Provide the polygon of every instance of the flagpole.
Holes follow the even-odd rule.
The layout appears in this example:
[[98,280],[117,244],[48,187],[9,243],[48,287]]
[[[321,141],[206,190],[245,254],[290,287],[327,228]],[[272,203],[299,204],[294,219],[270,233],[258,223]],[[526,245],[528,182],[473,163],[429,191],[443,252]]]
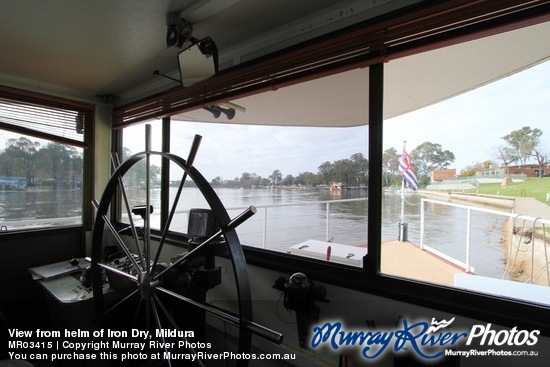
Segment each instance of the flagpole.
[[402,178],[401,197],[401,209],[400,218],[400,222],[403,222],[404,218],[404,200],[405,196],[404,192],[405,188],[405,180],[406,179]]
[[406,141],[404,141],[403,146],[403,152],[399,161],[399,169],[402,176],[401,204],[401,216],[399,224],[399,239],[402,243],[407,241],[407,230],[408,225],[404,222],[405,192],[405,187],[411,188],[414,191],[418,190],[419,186],[417,177],[409,155],[406,150]]
[[[404,194],[405,187],[405,178],[403,174],[402,178],[401,197],[401,209],[399,227],[399,234],[398,236],[400,241],[402,242],[406,241],[407,234],[406,233],[406,225],[404,222],[404,215],[405,193]],[[405,152],[405,148],[406,142],[405,140],[403,143],[403,153]]]
[[[401,197],[401,206],[400,223],[403,223],[404,217],[404,201],[405,193],[404,195],[405,185],[405,178],[403,174],[402,178]],[[405,147],[406,141],[404,141],[403,146],[403,152],[405,151]]]

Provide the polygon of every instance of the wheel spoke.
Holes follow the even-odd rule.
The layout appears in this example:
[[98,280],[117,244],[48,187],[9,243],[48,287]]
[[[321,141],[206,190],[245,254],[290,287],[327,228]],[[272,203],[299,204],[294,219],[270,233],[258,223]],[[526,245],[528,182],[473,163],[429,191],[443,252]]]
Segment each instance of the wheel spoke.
[[[166,273],[177,266],[181,264],[188,258],[201,249],[215,240],[224,233],[222,230],[217,231],[217,232],[197,246],[192,250],[182,255],[180,258],[165,269],[154,276],[153,279],[155,280],[159,278]],[[227,231],[232,230],[241,224],[257,212],[255,206],[251,206],[248,208],[227,224],[224,229]]]
[[150,168],[151,134],[151,125],[146,125],[146,188],[146,208],[145,212],[144,235],[144,239],[145,263],[143,268],[146,273],[149,274],[151,270],[150,263],[150,201]]
[[105,223],[115,239],[124,252],[128,259],[136,269],[137,270],[142,270],[143,272],[143,267],[139,266],[131,252],[118,233],[110,221],[108,217],[104,214],[103,213],[102,218],[104,222]]
[[[173,318],[170,313],[165,306],[159,296],[155,293],[153,293],[153,296],[155,300],[156,300],[164,314],[168,320],[172,327],[179,331],[181,330],[176,322]],[[191,353],[196,354],[196,351],[191,347],[186,347]],[[202,367],[205,367],[202,361],[197,359],[197,364]],[[181,339],[186,342],[189,340],[183,336],[181,336]],[[188,344],[186,343],[186,345],[190,345]]]
[[283,338],[282,334],[269,329],[250,320],[240,320],[238,317],[201,303],[162,287],[158,287],[157,290],[204,310],[213,316],[221,320],[232,324],[238,327],[243,327],[255,334],[272,342],[279,344],[282,342]]
[[142,307],[143,303],[143,298],[140,298],[138,305],[136,308],[136,313],[135,311],[133,322],[132,320],[132,325],[136,327],[141,325],[136,324],[139,318],[140,311]]
[[137,278],[136,276],[121,270],[117,268],[107,264],[102,263],[98,263],[99,266],[104,269],[122,276],[133,281],[137,283]]
[[[141,261],[144,261],[143,249],[142,249],[137,232],[136,227],[133,220],[129,203],[126,190],[121,176],[118,176],[118,182],[121,193],[125,207],[127,212],[131,230],[139,256]],[[113,154],[111,157],[114,167],[117,168],[120,166],[120,160],[117,154]]]
[[[151,298],[149,301],[150,302],[157,329],[163,329],[163,328],[157,309],[155,305],[155,300]],[[163,335],[161,333],[161,338],[163,345],[163,349],[166,354],[168,351],[166,345],[166,341]],[[166,360],[168,366],[172,366],[170,358]]]
[[121,300],[119,300],[116,304],[112,306],[106,311],[101,315],[97,322],[98,324],[105,319],[108,315],[110,313],[119,307],[135,295],[137,294],[138,290],[136,289],[129,294]]
[[[165,324],[181,331],[176,322],[180,318],[178,302],[184,302],[206,312],[210,315],[239,328],[239,338],[238,349],[241,354],[250,352],[252,333],[277,343],[282,343],[282,335],[253,322],[252,318],[252,299],[245,258],[235,228],[255,213],[255,208],[251,207],[232,220],[216,193],[208,182],[192,164],[199,145],[200,136],[194,141],[187,162],[179,157],[166,152],[155,152],[150,150],[150,126],[146,125],[146,151],[132,155],[122,162],[116,158],[117,167],[106,186],[99,203],[94,202],[97,212],[92,239],[92,281],[94,292],[94,303],[98,318],[109,316],[109,320],[116,322],[113,316],[126,311],[128,304],[136,307],[135,314],[127,313],[122,317],[125,326],[134,325],[148,329],[161,328]],[[235,277],[238,306],[238,314],[234,315],[182,295],[179,291],[179,279],[186,279],[190,276],[182,265],[199,251],[222,237],[225,241]],[[184,183],[188,178],[196,184],[206,201],[220,230],[168,266],[159,266],[163,248],[181,196],[183,192]],[[130,241],[126,244],[109,219],[109,209],[116,192],[120,193],[127,211],[131,213],[128,197],[123,178],[130,168],[141,161],[146,163],[146,189],[143,242],[138,236],[133,217],[129,215],[130,224],[132,235],[136,241],[137,256],[132,254],[134,246]],[[183,170],[182,181],[163,227],[159,244],[155,254],[151,252],[151,181],[152,161],[154,154],[175,163]],[[130,290],[131,294],[123,295],[105,312],[101,275],[103,270],[117,276],[122,276],[135,283],[135,288]],[[129,274],[112,265],[101,263],[104,251],[105,225],[137,273]],[[174,300],[166,308],[163,303],[166,296]],[[248,360],[242,360],[237,364],[242,367],[247,364]],[[182,313],[181,317],[186,320],[190,316]],[[203,362],[197,361],[199,366],[204,367]],[[140,302],[133,302],[136,296]],[[179,336],[178,340],[187,340]]]
[[160,278],[165,274],[170,271],[177,266],[182,264],[186,260],[194,254],[200,251],[202,247],[204,247],[212,242],[219,237],[223,233],[219,230],[218,232],[200,244],[192,250],[184,254],[173,263],[163,270],[154,276],[153,279],[156,280]]
[[[153,264],[153,268],[157,265],[162,249],[174,215],[176,210],[177,205],[179,201],[183,187],[188,176],[187,171],[184,171],[175,197],[168,217],[166,223],[164,227],[157,252]],[[186,161],[187,166],[191,167],[193,165],[202,137],[199,135],[195,135],[190,152]]]
[[180,196],[185,182],[186,181],[187,173],[185,172],[182,177],[174,200],[166,223],[162,232],[161,239],[160,238],[158,249],[152,266],[153,268],[157,265],[165,240],[171,224],[172,219],[175,213],[176,207],[179,201]]

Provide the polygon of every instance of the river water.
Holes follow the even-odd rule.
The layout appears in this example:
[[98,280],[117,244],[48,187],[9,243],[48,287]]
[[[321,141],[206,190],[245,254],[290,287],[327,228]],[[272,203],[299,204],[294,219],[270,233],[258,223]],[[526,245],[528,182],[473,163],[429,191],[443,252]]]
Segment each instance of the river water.
[[[217,193],[232,218],[237,215],[245,208],[253,204],[258,209],[258,213],[237,229],[242,244],[286,252],[292,246],[310,239],[314,239],[355,246],[367,246],[368,203],[365,190],[331,191],[327,189],[314,190],[300,189],[216,189]],[[73,217],[78,224],[80,220],[81,197],[79,190],[29,190],[23,191],[0,191],[0,225],[21,221],[28,223],[49,218]],[[425,232],[422,243],[454,258],[466,263],[467,212],[463,209],[430,203],[425,205]],[[471,248],[470,263],[475,269],[476,274],[497,277],[502,276],[504,258],[502,242],[507,218],[490,214],[473,212],[471,230]],[[382,217],[382,242],[398,240],[402,201],[400,194],[388,193],[383,196]],[[184,188],[171,226],[171,230],[187,232],[187,210],[194,208],[208,208],[205,200],[197,188]],[[421,196],[416,194],[405,195],[404,206],[404,220],[407,224],[409,242],[420,245],[420,216]],[[159,227],[158,204],[160,200],[160,190],[152,190],[151,202],[156,210],[152,216],[152,228]],[[143,190],[127,190],[131,206],[144,204]],[[175,197],[176,188],[170,188],[170,196]]]

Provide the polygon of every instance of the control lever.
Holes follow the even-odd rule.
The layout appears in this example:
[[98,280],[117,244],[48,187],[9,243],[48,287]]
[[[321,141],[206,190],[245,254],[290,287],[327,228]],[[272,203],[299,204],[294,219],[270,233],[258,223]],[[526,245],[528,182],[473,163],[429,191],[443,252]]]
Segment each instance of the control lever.
[[296,317],[299,341],[300,347],[306,348],[306,341],[311,324],[319,320],[320,309],[316,302],[322,302],[327,303],[330,301],[326,298],[327,292],[323,286],[314,285],[312,281],[303,273],[297,272],[292,275],[288,280],[282,276],[277,279],[272,287],[284,292],[284,306],[289,310],[295,311]]
[[80,265],[80,260],[78,258],[74,258],[70,261],[70,265],[73,266],[75,266],[79,268],[81,272],[84,272],[84,270]]
[[85,288],[90,288],[91,286],[91,280],[90,267],[84,268],[80,266],[80,260],[77,258],[73,258],[69,263],[73,266],[79,267],[78,268],[81,272],[80,281]]
[[[215,240],[224,233],[221,229],[204,241],[192,250],[186,253],[182,256],[176,261],[162,271],[157,274],[153,277],[153,280],[156,280],[169,271],[183,262],[189,257],[200,250],[203,247],[209,244]],[[254,206],[251,206],[236,217],[229,222],[224,228],[225,231],[230,231],[234,229],[251,217],[255,214],[257,210]]]
[[[132,213],[140,216],[145,220],[147,211],[147,206],[145,205],[140,205],[133,208],[132,209]],[[151,205],[149,205],[149,213],[153,213],[153,206]]]

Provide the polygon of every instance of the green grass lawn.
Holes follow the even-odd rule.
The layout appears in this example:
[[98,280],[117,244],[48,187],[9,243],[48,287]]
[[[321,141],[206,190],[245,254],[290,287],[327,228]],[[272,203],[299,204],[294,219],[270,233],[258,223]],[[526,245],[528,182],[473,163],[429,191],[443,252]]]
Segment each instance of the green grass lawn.
[[527,180],[522,182],[515,182],[511,185],[503,188],[500,183],[481,184],[478,190],[472,190],[471,192],[486,194],[521,197],[533,197],[546,204],[546,199],[547,193],[550,193],[550,177],[543,178],[527,178]]

